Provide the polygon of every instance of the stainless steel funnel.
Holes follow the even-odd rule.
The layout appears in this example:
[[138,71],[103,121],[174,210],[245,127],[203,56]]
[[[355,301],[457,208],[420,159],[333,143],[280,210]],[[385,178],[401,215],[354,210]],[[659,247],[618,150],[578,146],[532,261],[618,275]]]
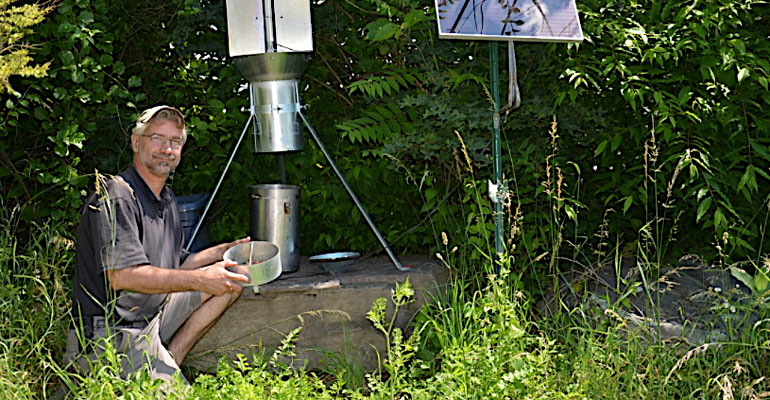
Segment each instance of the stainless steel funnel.
[[281,80],[299,79],[305,71],[310,58],[310,53],[286,53],[273,52],[239,57],[234,59],[234,63],[244,77],[250,82]]
[[296,114],[300,107],[299,84],[299,78],[304,72],[310,57],[308,53],[282,53],[273,52],[241,57],[234,60],[241,73],[249,80],[252,111],[256,115],[255,145],[255,151],[261,153],[296,151],[304,149],[304,143],[300,125]]
[[284,152],[301,150],[304,146],[299,122],[296,114],[300,107],[299,90],[299,79],[306,69],[313,48],[310,12],[310,2],[306,0],[226,0],[229,51],[238,69],[250,83],[251,112],[256,118],[254,137],[255,152],[260,153]]

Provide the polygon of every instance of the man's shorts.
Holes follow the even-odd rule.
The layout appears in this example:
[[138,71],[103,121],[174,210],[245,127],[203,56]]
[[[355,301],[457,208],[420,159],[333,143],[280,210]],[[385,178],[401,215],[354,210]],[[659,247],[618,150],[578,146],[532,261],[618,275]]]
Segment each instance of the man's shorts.
[[201,304],[201,292],[178,292],[169,294],[159,313],[145,326],[108,326],[102,318],[96,320],[89,350],[84,354],[79,351],[78,331],[70,328],[64,359],[64,365],[73,361],[82,372],[91,370],[104,351],[107,339],[116,348],[118,353],[124,355],[121,359],[121,377],[125,378],[143,366],[148,364],[151,377],[170,381],[179,367],[167,348],[168,344],[178,330],[190,316]]

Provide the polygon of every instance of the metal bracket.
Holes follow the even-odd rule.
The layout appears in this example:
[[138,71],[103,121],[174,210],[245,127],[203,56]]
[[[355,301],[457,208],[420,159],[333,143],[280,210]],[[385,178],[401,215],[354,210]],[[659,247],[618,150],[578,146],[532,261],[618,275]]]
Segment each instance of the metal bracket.
[[511,202],[510,197],[510,191],[505,183],[498,182],[494,183],[490,180],[488,180],[488,195],[492,203],[501,203],[504,207],[509,206]]
[[255,106],[256,113],[261,114],[271,114],[291,113],[298,112],[301,108],[298,103],[283,103],[281,104],[267,104],[263,105]]

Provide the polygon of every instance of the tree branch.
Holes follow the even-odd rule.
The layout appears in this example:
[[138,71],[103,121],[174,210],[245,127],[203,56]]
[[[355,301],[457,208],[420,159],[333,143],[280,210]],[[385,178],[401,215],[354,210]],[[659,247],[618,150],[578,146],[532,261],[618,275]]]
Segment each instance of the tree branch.
[[27,202],[31,200],[31,195],[22,178],[21,179],[21,174],[14,166],[12,161],[8,155],[4,150],[0,150],[0,163],[12,172],[14,178],[22,188],[25,194]]
[[344,95],[342,94],[337,90],[328,84],[324,82],[319,80],[311,75],[308,74],[304,75],[304,76],[317,83],[320,84],[333,92],[344,101],[351,107],[353,107],[354,106],[352,102]]

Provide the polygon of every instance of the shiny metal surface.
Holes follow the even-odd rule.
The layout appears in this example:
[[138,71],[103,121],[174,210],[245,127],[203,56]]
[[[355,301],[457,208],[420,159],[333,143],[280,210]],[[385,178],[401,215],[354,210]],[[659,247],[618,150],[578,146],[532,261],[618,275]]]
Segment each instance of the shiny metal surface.
[[308,261],[319,266],[326,271],[334,274],[345,273],[349,267],[356,262],[360,256],[360,253],[356,252],[333,252],[331,253],[327,253],[316,255],[309,257]]
[[279,248],[272,243],[264,241],[253,241],[240,244],[229,249],[224,255],[225,261],[233,261],[239,265],[229,268],[236,272],[248,275],[251,281],[249,284],[244,284],[245,287],[254,286],[254,292],[258,294],[258,286],[269,282],[277,278],[282,272],[280,252]]
[[310,3],[308,0],[281,0],[274,2],[275,27],[276,37],[276,51],[281,52],[309,52],[313,50]]
[[359,257],[361,253],[355,252],[333,252],[331,253],[326,253],[312,256],[308,258],[308,261],[313,262],[340,261]]
[[276,245],[280,250],[282,268],[283,272],[292,272],[298,270],[300,263],[300,237],[299,233],[300,219],[300,186],[277,184],[252,185],[250,189],[251,200],[250,236],[258,240],[270,242]]
[[228,43],[230,56],[234,57],[272,52],[313,52],[310,4],[308,0],[226,0]]
[[310,58],[310,53],[271,53],[244,56],[235,58],[233,61],[236,66],[244,77],[250,82],[281,80],[296,79],[300,78],[306,69]]
[[226,0],[226,10],[228,34],[228,44],[230,56],[234,57],[246,55],[265,53],[267,49],[265,39],[265,19],[263,14],[264,8],[261,1],[247,0]]
[[282,80],[280,81],[255,82],[251,83],[251,92],[254,103],[254,112],[257,119],[257,129],[255,141],[256,152],[261,153],[296,151],[305,148],[301,128],[296,114],[300,107],[298,80]]

